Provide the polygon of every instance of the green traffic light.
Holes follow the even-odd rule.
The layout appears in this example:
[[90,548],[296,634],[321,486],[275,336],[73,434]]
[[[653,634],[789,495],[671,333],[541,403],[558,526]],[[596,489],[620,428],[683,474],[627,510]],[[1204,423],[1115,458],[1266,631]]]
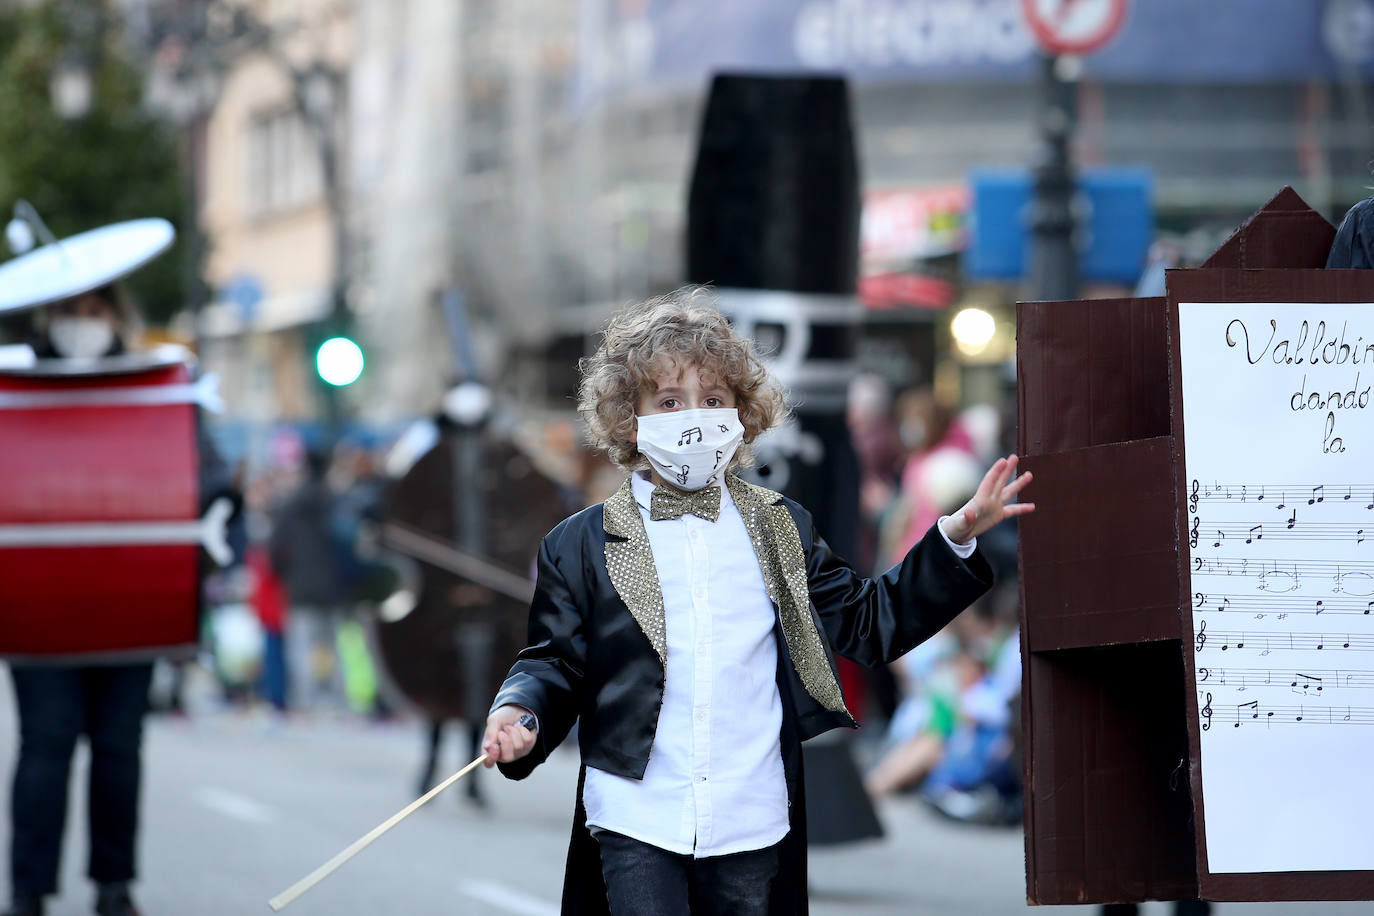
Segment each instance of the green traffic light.
[[353,384],[361,375],[365,365],[364,353],[356,342],[346,337],[338,336],[325,340],[318,349],[316,355],[316,369],[322,380],[336,387],[341,387]]

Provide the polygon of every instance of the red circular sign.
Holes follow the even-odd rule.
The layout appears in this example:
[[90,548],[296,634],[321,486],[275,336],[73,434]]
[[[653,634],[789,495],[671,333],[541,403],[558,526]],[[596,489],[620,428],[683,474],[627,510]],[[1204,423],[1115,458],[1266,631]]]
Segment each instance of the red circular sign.
[[1105,45],[1116,33],[1124,22],[1126,11],[1126,0],[1023,0],[1022,5],[1029,25],[1040,44],[1047,50],[1054,53],[1074,54],[1091,52]]

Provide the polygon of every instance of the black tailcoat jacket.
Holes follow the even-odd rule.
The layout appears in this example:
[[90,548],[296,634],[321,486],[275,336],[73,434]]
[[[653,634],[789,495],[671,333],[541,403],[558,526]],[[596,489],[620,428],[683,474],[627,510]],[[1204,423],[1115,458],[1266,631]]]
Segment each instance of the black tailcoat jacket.
[[[581,787],[587,765],[626,778],[642,779],[655,737],[664,688],[667,650],[663,599],[644,523],[627,481],[612,497],[565,520],[544,538],[539,549],[536,590],[530,610],[528,647],[521,651],[491,708],[512,704],[531,709],[540,719],[535,746],[526,757],[499,767],[508,778],[523,779],[560,744],[578,719],[582,769],[562,903],[564,914],[606,914],[608,910],[597,844],[586,827]],[[836,653],[872,668],[893,661],[939,630],[992,585],[992,570],[980,554],[961,560],[933,527],[897,566],[876,578],[863,578],[827,547],[804,508],[777,493],[728,476],[726,484],[747,528],[776,614],[777,678],[784,713],[780,738],[788,788],[790,829],[781,846],[780,870],[772,893],[773,914],[806,914],[805,818],[800,743],[831,728],[856,725],[845,705],[836,669]]]

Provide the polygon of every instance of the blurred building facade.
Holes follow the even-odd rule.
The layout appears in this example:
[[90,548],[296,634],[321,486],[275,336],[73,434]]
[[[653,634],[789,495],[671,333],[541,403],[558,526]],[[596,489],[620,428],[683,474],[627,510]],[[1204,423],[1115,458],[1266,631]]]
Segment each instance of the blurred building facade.
[[[844,71],[852,77],[866,199],[865,362],[901,385],[933,380],[954,362],[986,367],[963,400],[980,396],[1012,351],[1011,306],[1021,291],[1015,280],[989,283],[965,276],[960,259],[970,211],[969,171],[976,166],[1028,167],[1037,155],[1035,44],[1015,0],[417,0],[256,0],[245,2],[278,42],[231,53],[204,128],[201,223],[209,241],[206,273],[215,293],[199,325],[207,359],[230,377],[229,400],[252,417],[319,412],[307,345],[310,323],[326,315],[340,250],[346,252],[343,280],[370,365],[345,396],[353,415],[378,422],[432,411],[457,370],[440,302],[446,292],[461,295],[480,369],[521,403],[567,411],[578,357],[614,305],[681,282],[685,196],[709,74],[720,69]],[[1074,155],[1078,164],[1139,165],[1151,175],[1155,222],[1199,258],[1285,183],[1333,218],[1368,191],[1371,148],[1367,96],[1374,58],[1374,1],[1219,0],[1211,4],[1159,0],[1132,4],[1120,35],[1080,63]],[[291,60],[299,72],[317,63],[337,73],[338,198],[332,207],[291,78]],[[953,357],[948,316],[964,305],[983,305],[996,317],[996,334],[985,348]]]
[[[222,375],[226,400],[241,418],[263,421],[311,416],[318,408],[312,390],[311,367],[301,357],[309,348],[308,328],[330,314],[331,279],[340,259],[320,154],[294,81],[312,64],[347,73],[353,51],[352,18],[347,8],[327,0],[309,0],[284,13],[285,4],[260,4],[256,12],[269,33],[253,37],[226,59],[217,98],[205,121],[200,227],[208,239],[204,275],[214,295],[200,317],[196,331],[206,366]],[[346,101],[321,98],[319,104],[346,111]],[[342,130],[339,112],[328,116]]]

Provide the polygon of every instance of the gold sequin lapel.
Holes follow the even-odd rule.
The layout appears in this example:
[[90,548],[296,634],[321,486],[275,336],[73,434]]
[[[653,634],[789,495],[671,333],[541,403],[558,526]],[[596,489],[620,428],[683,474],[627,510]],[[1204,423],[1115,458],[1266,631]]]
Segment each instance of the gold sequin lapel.
[[794,519],[776,492],[744,481],[733,475],[727,475],[726,484],[742,517],[755,551],[769,595],[777,606],[785,640],[799,679],[811,697],[824,708],[849,715],[842,694],[811,611],[805,555]]
[[604,519],[606,568],[613,585],[629,611],[652,645],[662,664],[666,667],[666,625],[662,592],[646,530],[628,479],[603,505]]

